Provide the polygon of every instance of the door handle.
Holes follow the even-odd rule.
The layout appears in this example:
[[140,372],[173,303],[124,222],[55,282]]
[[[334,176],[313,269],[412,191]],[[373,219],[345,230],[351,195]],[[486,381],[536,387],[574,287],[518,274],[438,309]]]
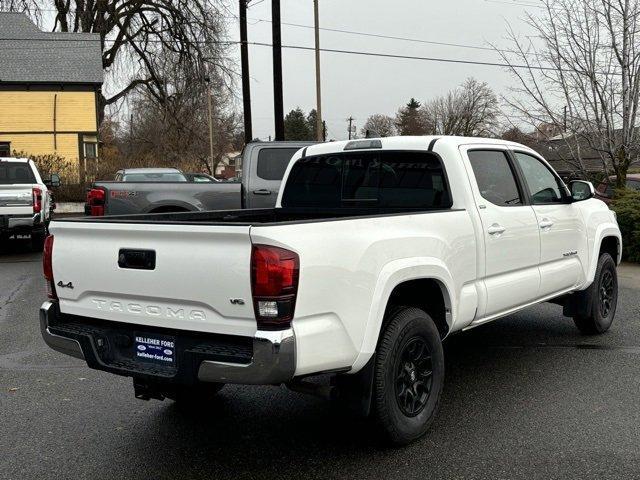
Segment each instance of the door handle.
[[506,228],[496,223],[495,223],[488,227],[487,232],[491,235],[499,235],[505,232]]
[[271,195],[272,192],[270,190],[264,189],[253,190],[253,194],[258,195]]
[[540,229],[544,229],[552,227],[554,224],[553,222],[546,218],[544,218],[539,224]]

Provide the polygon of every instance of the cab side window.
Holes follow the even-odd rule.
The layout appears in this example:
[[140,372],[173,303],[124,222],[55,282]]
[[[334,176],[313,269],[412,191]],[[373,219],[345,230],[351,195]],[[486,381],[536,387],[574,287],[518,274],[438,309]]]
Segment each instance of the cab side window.
[[474,150],[467,153],[482,197],[493,204],[499,206],[513,206],[522,205],[522,201],[512,169],[505,152],[497,150]]
[[535,205],[538,204],[563,203],[564,199],[561,189],[560,181],[545,164],[535,157],[524,153],[515,152],[515,158],[521,170],[531,195],[531,203]]

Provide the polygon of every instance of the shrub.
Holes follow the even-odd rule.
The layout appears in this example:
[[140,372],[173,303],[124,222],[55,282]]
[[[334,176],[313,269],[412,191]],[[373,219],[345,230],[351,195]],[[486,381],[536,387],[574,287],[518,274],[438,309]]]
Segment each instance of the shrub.
[[57,203],[68,202],[85,202],[86,198],[86,190],[89,184],[63,184],[59,187],[53,190],[53,194],[54,198]]
[[616,191],[615,200],[611,203],[611,208],[616,212],[619,226],[622,233],[623,249],[623,259],[634,262],[640,263],[640,192],[628,189]]

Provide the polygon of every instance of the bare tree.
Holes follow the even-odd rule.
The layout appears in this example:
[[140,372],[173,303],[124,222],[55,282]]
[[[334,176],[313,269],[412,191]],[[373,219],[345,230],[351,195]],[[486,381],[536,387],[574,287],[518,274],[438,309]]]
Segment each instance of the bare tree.
[[606,173],[615,173],[618,188],[625,186],[627,169],[638,157],[638,129],[636,124],[640,97],[640,0],[541,0],[542,14],[528,14],[527,21],[536,33],[535,37],[524,41],[511,30],[507,33],[514,47],[509,50],[496,50],[509,65],[509,69],[518,82],[513,97],[506,100],[520,118],[535,128],[541,125],[554,125],[563,127],[563,152],[575,168],[586,174],[584,161],[585,151],[598,156]]
[[[219,85],[221,80],[215,76],[203,78],[198,69],[183,68],[171,59],[174,53],[165,53],[164,59],[155,59],[161,67],[161,73],[171,94],[162,104],[146,89],[134,93],[130,102],[130,117],[127,128],[123,128],[117,140],[122,160],[129,165],[152,166],[175,166],[188,170],[206,171],[212,174],[225,155],[240,148],[240,119],[234,110],[230,93]],[[208,93],[212,93],[213,156],[211,160],[210,147]],[[113,169],[114,165],[105,167]]]
[[54,31],[99,33],[102,46],[102,62],[104,70],[112,76],[112,86],[121,83],[112,94],[100,99],[100,112],[102,118],[106,106],[114,104],[139,87],[143,87],[158,104],[166,103],[172,94],[162,73],[163,69],[161,62],[168,58],[161,53],[170,52],[172,61],[179,67],[204,74],[215,69],[221,77],[229,72],[225,43],[221,41],[223,34],[223,24],[221,10],[223,0],[156,0],[152,2],[137,0],[0,0],[0,6],[3,10],[24,11],[39,24],[43,20],[42,12],[55,11]]
[[380,114],[374,114],[368,117],[361,131],[361,135],[365,138],[367,131],[372,132],[382,137],[392,136],[396,134],[394,119],[388,115]]
[[480,82],[473,78],[468,78],[461,86],[443,96],[434,99],[424,104],[421,112],[429,133],[439,135],[484,136],[494,134],[497,126],[497,119],[500,112],[497,97],[486,82]]

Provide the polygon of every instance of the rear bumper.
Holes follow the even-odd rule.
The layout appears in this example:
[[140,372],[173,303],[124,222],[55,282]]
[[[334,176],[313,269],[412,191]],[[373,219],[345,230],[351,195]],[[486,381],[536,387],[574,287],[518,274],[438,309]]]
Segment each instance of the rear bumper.
[[[259,384],[266,385],[285,383],[293,378],[296,365],[295,337],[292,329],[283,331],[258,331],[253,338],[198,334],[193,332],[152,328],[140,326],[60,315],[57,302],[45,301],[40,310],[41,333],[46,344],[54,350],[86,361],[89,367],[121,375],[134,377],[152,382],[171,384],[193,384],[199,382],[212,382],[242,384]],[[127,341],[137,331],[150,332],[176,337],[177,366],[171,367],[145,365],[129,357],[127,352],[132,351]]]
[[41,222],[40,213],[35,214],[21,215],[0,215],[0,232],[13,231],[30,231],[40,226]]

